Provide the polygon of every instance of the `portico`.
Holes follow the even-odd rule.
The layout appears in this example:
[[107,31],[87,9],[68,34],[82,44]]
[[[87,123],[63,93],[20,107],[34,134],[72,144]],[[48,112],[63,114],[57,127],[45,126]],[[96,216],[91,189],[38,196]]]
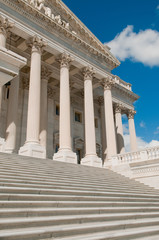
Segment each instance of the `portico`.
[[[81,164],[99,167],[102,167],[103,163],[118,153],[124,153],[124,147],[122,123],[122,113],[128,113],[132,149],[136,149],[135,130],[134,120],[130,115],[134,110],[133,104],[139,97],[132,92],[130,84],[126,83],[118,77],[111,74],[111,70],[120,64],[118,60],[111,54],[109,48],[104,47],[92,33],[85,29],[83,34],[81,34],[82,23],[76,18],[76,23],[68,18],[69,13],[67,9],[61,10],[61,4],[57,9],[60,14],[56,16],[52,9],[47,6],[47,2],[43,1],[43,6],[39,3],[35,5],[29,1],[20,0],[20,4],[21,8],[25,7],[30,23],[30,30],[24,21],[23,26],[12,16],[9,21],[15,21],[16,23],[11,35],[6,41],[8,47],[28,60],[28,64],[21,70],[19,78],[19,88],[19,99],[13,99],[17,102],[18,108],[18,120],[16,124],[16,132],[12,151],[18,152],[21,155],[43,158],[49,157],[57,161],[68,162],[78,164],[76,152],[81,150]],[[9,99],[3,100],[3,106],[5,110],[2,118],[6,118],[5,114],[8,110],[9,120],[16,110],[11,107],[13,102],[12,98],[15,94],[10,90]],[[81,148],[76,148],[76,139],[81,139],[82,143]],[[15,8],[19,2],[15,1],[12,6],[21,15],[20,8]],[[34,20],[33,16],[37,18],[42,30],[39,29]],[[4,8],[0,14],[4,17],[7,15]],[[83,35],[87,36],[87,40],[84,40]],[[6,140],[10,142],[11,136]],[[50,91],[52,92],[50,101]],[[74,98],[73,102],[69,99]],[[49,22],[49,28],[46,22]],[[96,150],[99,145],[99,151]],[[101,99],[103,99],[103,106],[101,100]],[[3,126],[5,126],[5,120]]]

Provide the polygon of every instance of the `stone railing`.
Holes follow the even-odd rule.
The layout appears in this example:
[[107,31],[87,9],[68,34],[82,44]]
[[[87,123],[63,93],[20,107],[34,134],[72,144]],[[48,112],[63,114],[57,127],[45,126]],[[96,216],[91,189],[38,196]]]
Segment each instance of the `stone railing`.
[[112,157],[110,161],[112,162],[112,165],[116,165],[133,163],[142,161],[151,160],[159,159],[159,146],[155,146],[157,147],[147,148],[134,152],[131,152],[123,154],[120,154]]

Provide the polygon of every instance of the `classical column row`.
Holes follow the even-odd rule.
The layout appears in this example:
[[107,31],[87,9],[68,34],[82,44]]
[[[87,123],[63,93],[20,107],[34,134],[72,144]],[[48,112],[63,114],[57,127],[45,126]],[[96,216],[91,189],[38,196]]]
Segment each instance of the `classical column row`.
[[[30,76],[27,120],[26,139],[25,144],[19,149],[19,154],[24,155],[43,158],[46,158],[47,126],[47,91],[48,79],[51,73],[44,69],[41,73],[41,57],[43,49],[46,45],[46,44],[43,40],[36,36],[29,40],[27,44],[31,47],[31,57]],[[76,154],[72,152],[71,135],[70,106],[70,95],[69,72],[70,65],[73,60],[70,55],[63,53],[58,60],[60,63],[60,102],[59,143],[60,147],[58,152],[53,157],[54,160],[77,163],[77,158]],[[102,128],[104,132],[103,137],[105,147],[107,144],[107,156],[108,160],[112,156],[117,154],[117,152],[124,153],[123,133],[120,106],[116,106],[115,116],[117,136],[116,138],[113,111],[112,94],[111,89],[114,84],[113,78],[107,77],[101,81],[104,91],[104,114],[102,118],[103,122]],[[84,101],[85,123],[85,147],[86,151],[85,156],[82,160],[81,163],[85,165],[102,166],[102,160],[96,156],[96,142],[94,118],[93,90],[92,81],[95,73],[92,67],[88,66],[83,69],[84,89]],[[15,147],[16,125],[16,116],[18,104],[18,99],[19,79],[11,84],[11,88],[8,109],[6,145],[6,150],[11,153]],[[135,136],[136,138],[133,116],[134,112],[132,110],[129,114],[129,123],[131,144],[131,148],[134,152],[137,149]],[[0,43],[5,46],[5,40],[0,34]]]

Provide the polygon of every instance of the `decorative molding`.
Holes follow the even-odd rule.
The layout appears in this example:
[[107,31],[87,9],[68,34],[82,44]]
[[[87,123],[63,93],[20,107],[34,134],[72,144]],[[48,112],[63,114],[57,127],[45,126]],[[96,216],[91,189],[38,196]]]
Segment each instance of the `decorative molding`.
[[115,85],[115,82],[111,76],[108,76],[108,77],[101,80],[100,82],[104,89],[105,90],[110,90],[113,88],[111,87]]
[[95,72],[93,68],[94,67],[88,66],[84,68],[82,72],[84,77],[84,80],[92,80],[95,74]]
[[28,90],[29,90],[29,82],[30,84],[29,78],[25,77],[22,77],[22,83],[23,89]]
[[42,39],[36,35],[35,36],[28,39],[26,43],[27,43],[28,46],[32,48],[32,52],[33,52],[37,51],[41,54],[45,46],[46,48],[47,44],[43,39]]
[[52,73],[50,69],[49,70],[46,66],[42,66],[41,75],[41,79],[44,80],[48,81]]
[[0,17],[0,33],[4,34],[6,37],[8,33],[9,33],[11,29],[14,25],[14,23],[9,22],[8,19],[1,16]]
[[129,110],[127,114],[129,120],[130,119],[134,119],[134,114],[135,116],[136,112],[135,110]]
[[115,104],[114,110],[115,108],[115,113],[122,113],[122,110],[124,110],[124,106],[122,104],[119,103]]
[[55,95],[55,90],[53,90],[49,85],[47,89],[48,98],[53,99],[54,99]]
[[[61,12],[66,15],[68,19],[69,19],[76,25],[75,28],[79,30],[80,36],[74,31],[70,31],[70,29],[68,29],[68,24],[66,24],[64,20],[62,25],[59,16],[60,15],[56,16],[55,15],[56,19],[53,19],[52,15],[50,15],[49,10],[50,12],[49,7],[46,6],[42,7],[40,7],[40,2],[44,0],[14,0],[14,2],[11,0],[2,0],[4,3],[26,16],[28,18],[34,21],[39,25],[46,29],[47,31],[51,32],[57,30],[61,33],[66,37],[72,40],[83,47],[87,49],[90,53],[96,55],[94,56],[99,57],[105,61],[112,69],[120,65],[120,63],[108,50],[86,27],[81,22],[78,18],[74,19],[73,18],[74,14],[60,1],[52,0],[52,5],[56,5],[56,7],[58,6],[59,11],[63,11]],[[38,1],[39,2],[38,4],[34,3]],[[88,39],[88,42],[85,41],[85,39]],[[44,11],[44,7],[45,7],[46,12]],[[33,2],[32,4],[29,2]],[[68,13],[70,12],[71,14]]]
[[97,100],[98,100],[99,105],[102,106],[104,105],[104,97],[103,96],[99,96]]
[[59,64],[60,62],[60,66],[61,68],[65,67],[69,69],[70,65],[73,60],[73,59],[69,54],[65,53],[63,53],[63,55],[62,53],[58,59]]

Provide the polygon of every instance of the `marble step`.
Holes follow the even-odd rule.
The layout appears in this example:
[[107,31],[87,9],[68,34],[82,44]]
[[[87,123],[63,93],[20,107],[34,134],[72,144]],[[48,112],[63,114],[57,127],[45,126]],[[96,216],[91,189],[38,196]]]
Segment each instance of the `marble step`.
[[16,173],[0,172],[0,175],[2,179],[10,179],[19,180],[33,181],[47,183],[48,181],[51,183],[65,183],[72,184],[76,183],[76,185],[82,184],[83,185],[91,186],[104,187],[110,187],[110,186],[115,188],[119,187],[126,188],[130,187],[133,189],[145,190],[154,192],[154,193],[158,194],[159,191],[158,190],[154,190],[151,188],[147,188],[145,185],[141,184],[140,186],[136,186],[138,187],[128,184],[120,184],[120,181],[118,181],[118,184],[113,183],[112,179],[108,182],[103,182],[103,183],[94,181],[96,182],[91,181],[91,178],[89,178],[89,181],[81,181],[80,177],[78,180],[74,181],[70,178],[62,179],[59,175],[58,179],[57,177],[50,176],[50,177],[37,176],[33,176],[33,174],[29,174],[22,173],[18,175]]
[[110,191],[98,191],[100,192],[94,191],[75,190],[65,189],[58,189],[44,188],[46,189],[41,188],[21,187],[14,187],[0,186],[0,193],[6,193],[11,194],[15,193],[20,194],[36,194],[41,196],[42,195],[48,195],[49,197],[59,195],[66,195],[81,196],[92,197],[90,196],[97,197],[101,197],[105,198],[112,197],[121,197],[134,199],[135,198],[139,198],[159,200],[159,196],[146,194],[147,193],[127,193]]
[[[94,190],[97,192],[104,191],[110,191],[117,192],[122,191],[122,193],[141,193],[141,189],[133,189],[122,188],[122,185],[120,188],[105,186],[107,187],[102,188],[98,186],[90,185],[82,185],[81,187],[81,184],[72,184],[72,183],[68,185],[67,183],[63,183],[59,184],[53,182],[49,182],[43,183],[43,181],[39,182],[40,181],[32,181],[16,180],[13,178],[1,178],[0,176],[0,186],[13,187],[27,187],[35,188],[39,187],[43,189],[47,188],[61,189],[65,188],[64,189],[89,191]],[[146,190],[142,190],[142,193],[151,193],[155,194],[156,193],[152,191],[152,192]]]
[[[105,188],[107,185],[115,188],[115,187],[120,190],[120,186],[124,187],[128,189],[135,189],[133,190],[137,189],[130,185],[126,185],[124,186],[121,182],[121,186],[119,183],[120,182],[119,180],[118,185],[114,185],[111,182],[103,184],[95,182],[93,185],[93,183],[90,179],[86,182],[87,181],[81,181],[79,178],[78,182],[76,179],[76,181],[70,178],[69,180],[68,178],[64,179],[60,178],[60,175],[59,178],[55,177],[48,177],[46,178],[42,176],[38,178],[37,177],[33,177],[33,175],[23,174],[18,175],[15,173],[14,173],[6,172],[8,173],[0,172],[1,178],[2,179],[8,178],[18,180],[38,181],[45,182],[50,181],[58,183],[68,183],[68,184],[73,182],[74,181],[79,185],[87,184],[87,185],[91,186],[98,187],[102,188],[102,184]],[[150,189],[142,188],[142,185],[141,184],[140,188],[136,188],[142,192],[142,189],[146,191],[146,189],[148,194],[149,190]],[[153,191],[150,191],[150,193],[157,195],[159,195],[159,191],[157,190]]]
[[75,208],[86,207],[130,207],[148,207],[152,206],[155,207],[159,207],[159,202],[155,202],[149,201],[150,202],[144,201],[137,202],[133,201],[113,201],[115,202],[109,201],[80,201],[76,200],[72,201],[46,201],[38,201],[36,200],[32,201],[26,200],[28,201],[23,200],[23,201],[16,200],[12,201],[13,200],[9,199],[6,201],[0,201],[0,208],[16,208],[18,207],[23,209],[24,208],[32,208],[39,207],[43,208],[46,207],[59,207],[57,208],[65,207],[70,208],[77,207]]
[[40,208],[33,206],[35,207],[29,208],[18,208],[18,203],[16,207],[17,208],[6,208],[0,209],[0,217],[2,218],[6,218],[11,217],[9,218],[24,217],[28,217],[47,216],[60,216],[64,215],[64,216],[68,215],[72,215],[95,214],[115,213],[133,213],[137,215],[140,213],[148,213],[150,214],[154,212],[159,214],[159,206],[157,207],[148,206],[146,207],[141,206],[139,207],[131,207],[133,206],[125,207],[127,206],[121,207],[84,207],[72,208],[74,207],[69,208],[67,207],[63,208],[57,207],[52,208],[50,207]]
[[[0,230],[0,239],[7,240],[25,240],[48,239],[61,239],[67,235],[64,239],[70,239],[74,236],[74,239],[87,239],[89,238],[80,238],[80,234],[83,237],[82,234],[88,234],[92,237],[94,233],[100,235],[106,240],[111,239],[123,239],[127,240],[132,238],[130,237],[141,237],[155,234],[159,233],[158,223],[159,225],[159,219],[155,219],[148,218],[150,219],[143,219],[142,221],[137,219],[125,220],[109,222],[101,222],[78,224],[74,224],[55,226],[50,226],[23,228],[20,229],[18,228],[10,230]],[[99,240],[101,238],[95,238]]]

